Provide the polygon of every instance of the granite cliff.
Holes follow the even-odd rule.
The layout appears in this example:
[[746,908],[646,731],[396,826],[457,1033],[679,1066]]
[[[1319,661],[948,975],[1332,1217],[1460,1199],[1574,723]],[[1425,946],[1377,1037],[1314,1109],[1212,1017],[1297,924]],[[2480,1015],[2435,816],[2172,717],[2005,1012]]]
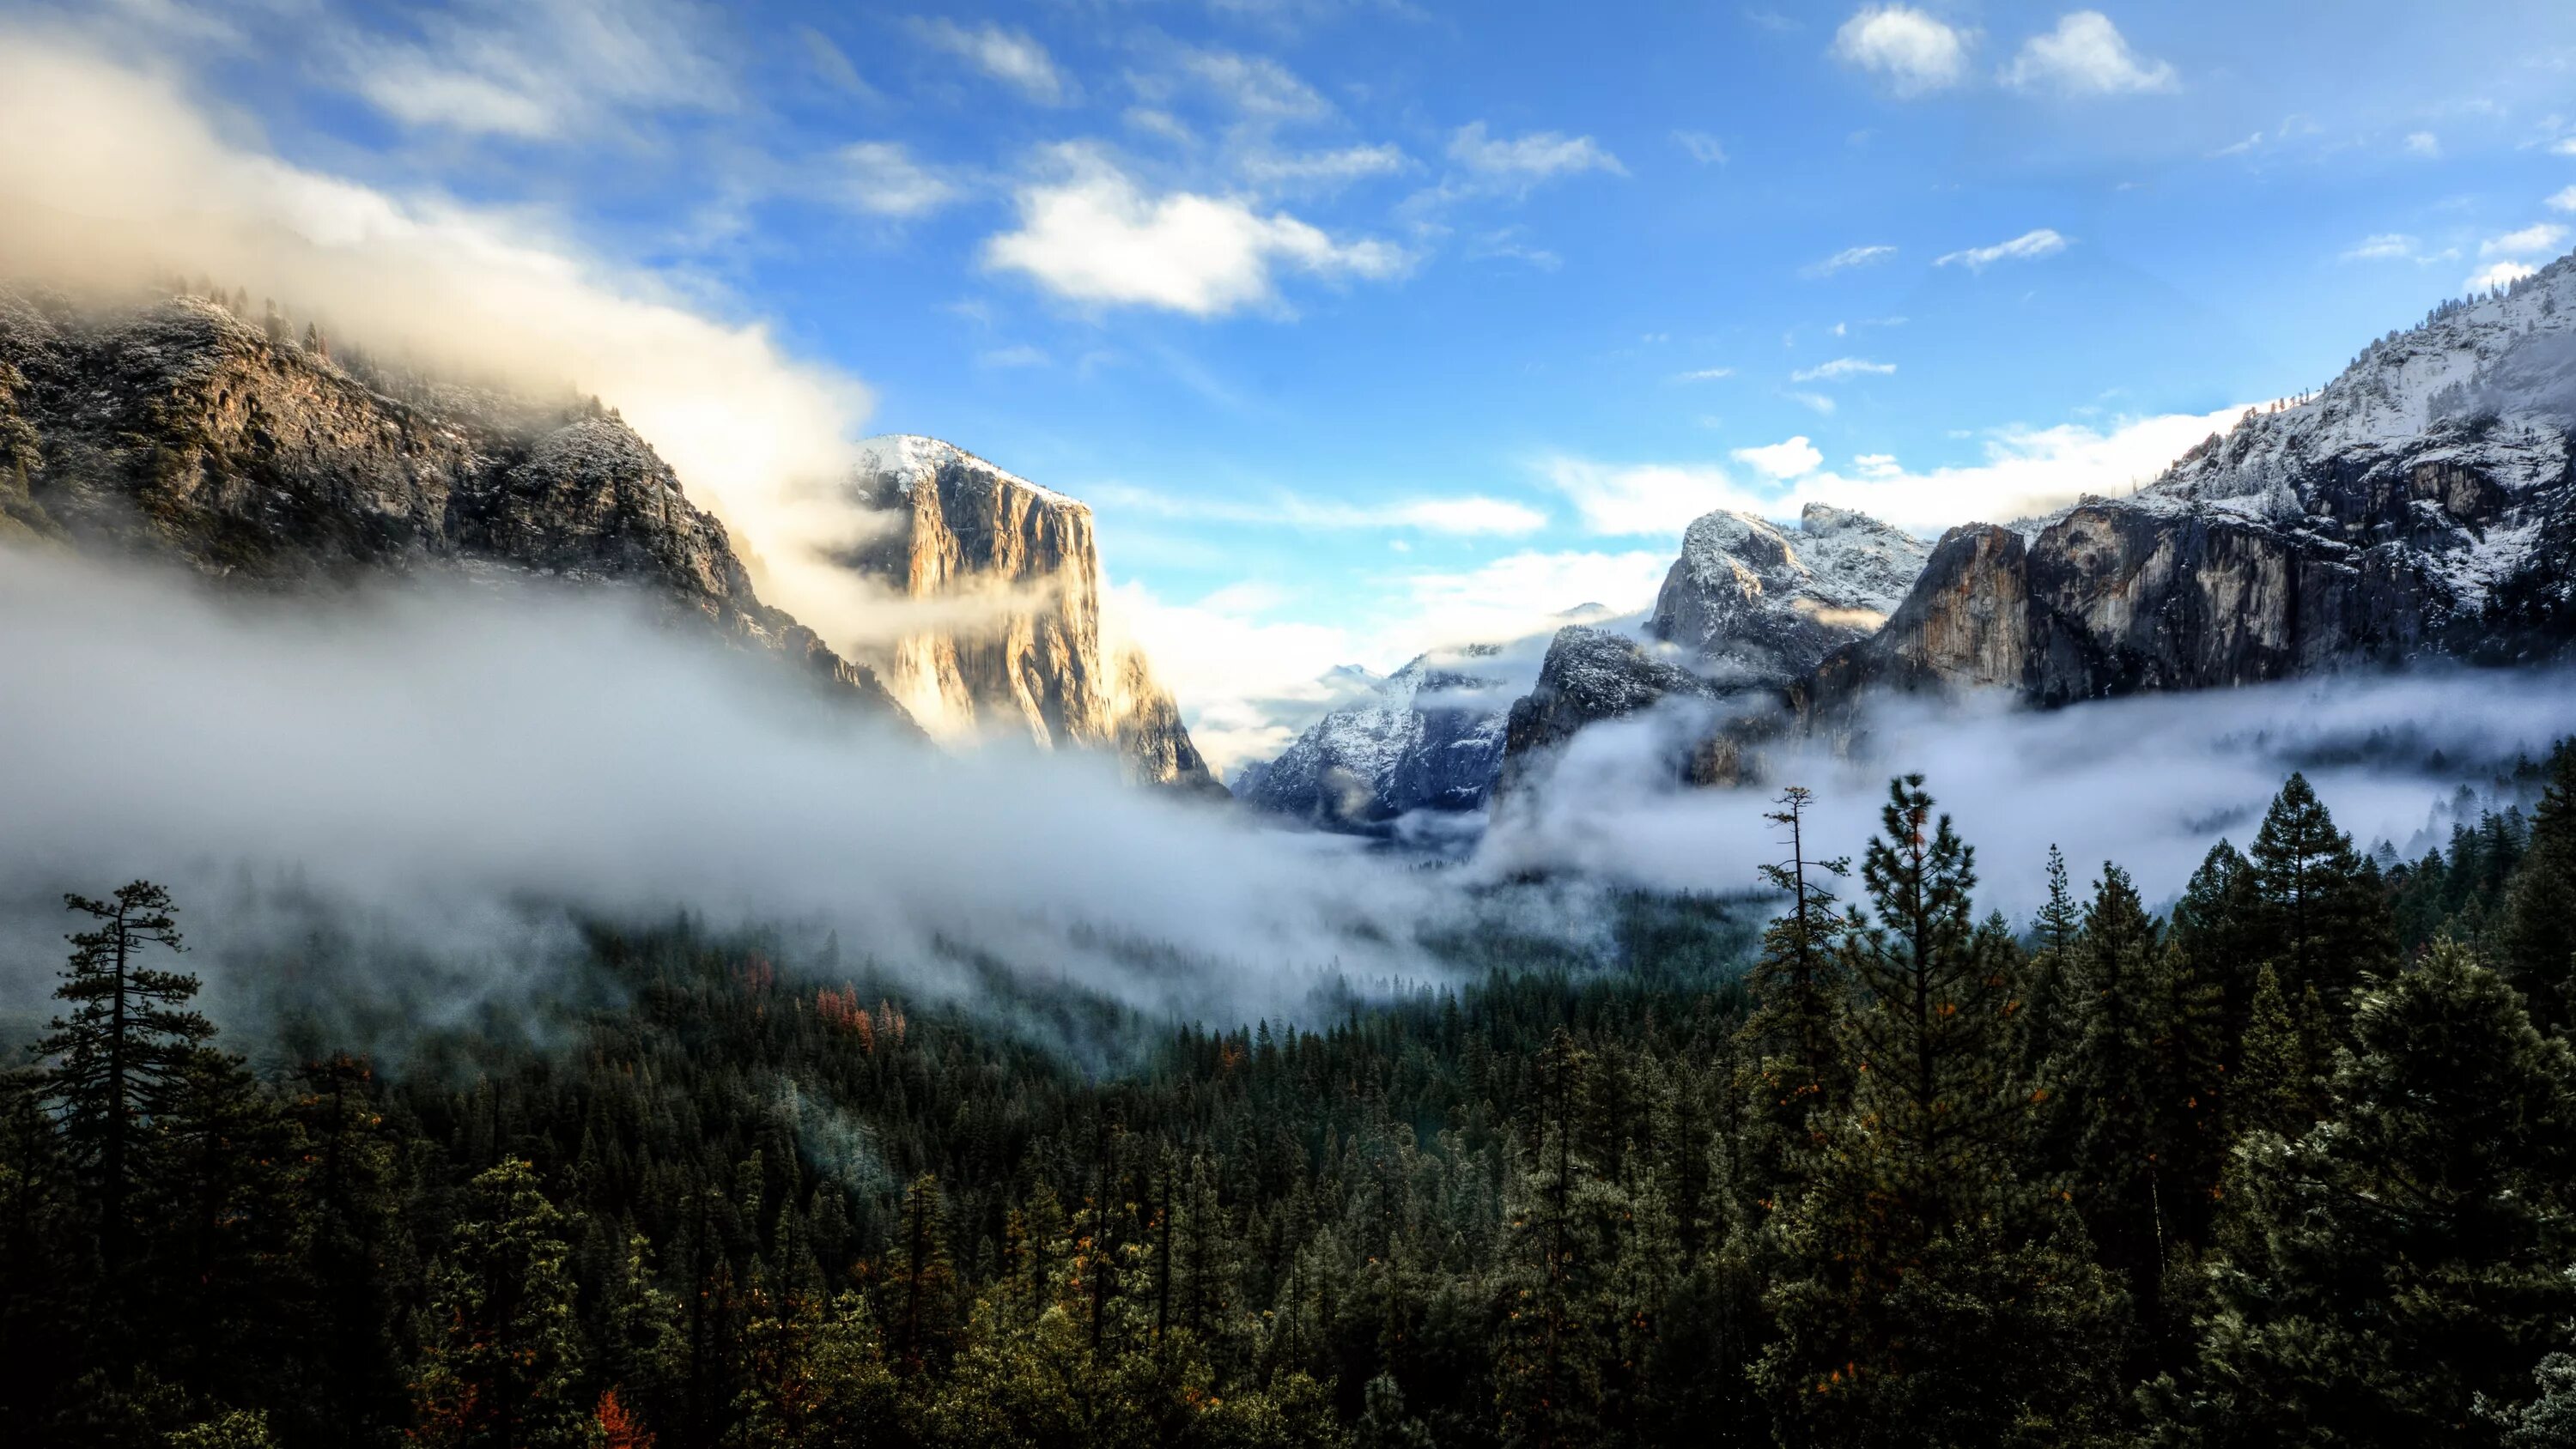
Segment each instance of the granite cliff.
[[51,294],[0,288],[0,538],[170,559],[242,586],[327,586],[428,569],[617,583],[643,590],[672,622],[793,663],[862,710],[899,722],[904,713],[872,672],[839,656],[808,628],[760,600],[721,523],[686,499],[679,480],[642,438],[594,400],[550,406],[394,373],[355,359],[335,360],[318,332],[298,340],[273,324],[253,326],[221,300],[183,294],[98,313]]
[[922,725],[944,738],[1015,735],[1040,747],[1113,750],[1132,780],[1211,793],[1221,791],[1190,740],[1176,705],[1139,649],[1109,646],[1102,630],[1102,587],[1092,515],[1086,506],[935,438],[901,435],[870,440],[853,486],[859,503],[884,515],[888,525],[844,560],[920,611],[923,625],[895,640],[881,662],[892,689]]

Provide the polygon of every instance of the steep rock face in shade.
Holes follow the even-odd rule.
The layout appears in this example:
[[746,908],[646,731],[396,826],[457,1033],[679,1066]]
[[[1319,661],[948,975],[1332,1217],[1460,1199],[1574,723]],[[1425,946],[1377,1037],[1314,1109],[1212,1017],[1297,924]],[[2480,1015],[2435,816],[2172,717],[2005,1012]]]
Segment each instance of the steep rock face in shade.
[[1503,652],[1497,645],[1473,645],[1421,655],[1376,684],[1367,698],[1319,719],[1275,759],[1247,771],[1237,783],[1237,797],[1258,808],[1330,829],[1373,832],[1416,810],[1463,812],[1481,808],[1493,786],[1503,750],[1505,680],[1495,671]]
[[854,486],[860,502],[887,515],[892,525],[854,551],[846,561],[923,611],[924,626],[896,640],[884,661],[892,689],[927,729],[949,738],[1016,734],[1044,748],[1115,749],[1132,779],[1214,793],[1219,789],[1181,724],[1178,708],[1138,651],[1105,654],[1101,620],[1101,580],[1092,517],[1087,507],[940,440],[899,434],[869,441]]
[[636,585],[675,619],[807,668],[861,707],[895,720],[903,713],[871,672],[842,659],[792,617],[760,601],[720,522],[688,501],[672,471],[634,431],[593,404],[555,408],[332,360],[326,347],[270,337],[209,298],[173,297],[102,316],[79,313],[58,297],[0,288],[0,538],[38,536],[76,547],[174,557],[210,575],[267,586],[331,583],[434,567]]
[[2131,499],[2092,500],[2010,529],[1981,524],[1952,530],[1885,629],[1827,659],[1798,695],[1826,723],[1871,689],[2005,689],[2043,707],[2140,691],[2205,689],[2439,657],[2494,664],[2565,656],[2576,643],[2576,579],[2566,565],[2576,541],[2576,473],[2571,473],[2571,428],[2576,428],[2576,259],[2564,259],[2500,294],[2445,306],[2418,327],[2379,339],[2321,392],[2206,440]]
[[[1722,710],[1743,691],[1651,654],[1644,644],[1618,631],[1592,626],[1568,626],[1552,639],[1535,688],[1511,707],[1497,795],[1507,795],[1533,784],[1580,730],[1598,723],[1634,716],[1672,699],[1709,701]],[[1678,778],[1697,783],[1732,783],[1741,771],[1740,753],[1728,735],[1716,734],[1681,745],[1665,763]]]

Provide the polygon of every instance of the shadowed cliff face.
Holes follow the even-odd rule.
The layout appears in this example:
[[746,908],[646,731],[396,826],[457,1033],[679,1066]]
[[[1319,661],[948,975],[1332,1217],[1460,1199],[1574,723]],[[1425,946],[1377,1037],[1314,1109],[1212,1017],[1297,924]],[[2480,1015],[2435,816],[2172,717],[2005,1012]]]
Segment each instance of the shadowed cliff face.
[[0,290],[0,516],[0,535],[37,536],[85,550],[167,556],[224,579],[276,587],[336,583],[421,570],[501,571],[640,586],[673,620],[800,664],[869,710],[897,719],[902,712],[872,673],[840,658],[793,618],[760,601],[720,522],[688,502],[674,473],[634,431],[590,401],[554,408],[396,374],[355,359],[333,360],[321,338],[272,337],[219,302],[183,296],[96,318],[42,296]]
[[918,605],[938,606],[937,623],[898,638],[888,654],[887,672],[896,693],[929,730],[950,737],[1021,735],[1042,748],[1115,749],[1131,779],[1219,791],[1181,722],[1176,705],[1132,646],[1111,657],[1101,635],[1101,580],[1092,517],[1087,506],[1018,477],[952,445],[927,438],[900,436],[870,441],[855,486],[862,503],[887,515],[892,526],[850,554],[849,563]]

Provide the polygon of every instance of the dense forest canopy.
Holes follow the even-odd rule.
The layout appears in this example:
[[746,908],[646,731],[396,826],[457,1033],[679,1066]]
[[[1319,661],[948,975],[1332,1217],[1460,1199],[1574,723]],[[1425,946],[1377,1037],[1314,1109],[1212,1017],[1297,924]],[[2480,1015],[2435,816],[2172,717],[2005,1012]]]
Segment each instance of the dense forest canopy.
[[1801,790],[1781,797],[1776,919],[1695,898],[1631,900],[1612,972],[1501,934],[1450,943],[1474,984],[1350,1000],[1307,1024],[1175,1025],[1072,994],[1041,1004],[1133,1045],[1128,1069],[1092,1072],[985,1016],[777,967],[761,939],[594,926],[583,973],[534,1033],[467,1021],[428,1032],[397,1062],[355,1058],[321,1018],[281,1021],[247,1058],[193,1007],[183,905],[147,882],[76,898],[56,1017],[8,1081],[0,1160],[0,1441],[76,1445],[1620,1445],[2558,1445],[2576,1431],[2576,959],[2576,745],[2559,747],[2532,810],[2490,811],[2416,859],[2361,853],[2294,774],[2243,849],[2222,843],[2161,914],[2116,863],[2004,862],[2045,878],[2045,906],[2018,923],[1979,909],[1980,861],[1916,776],[1893,781],[1872,839],[1818,842]]

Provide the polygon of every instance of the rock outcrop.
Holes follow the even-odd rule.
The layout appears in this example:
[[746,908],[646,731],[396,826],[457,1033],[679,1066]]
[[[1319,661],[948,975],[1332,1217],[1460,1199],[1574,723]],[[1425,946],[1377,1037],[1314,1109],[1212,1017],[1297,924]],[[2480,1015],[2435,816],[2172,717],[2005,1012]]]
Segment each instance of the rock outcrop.
[[1247,770],[1237,784],[1237,797],[1260,809],[1329,829],[1375,834],[1412,811],[1467,812],[1482,807],[1494,785],[1504,746],[1505,706],[1515,682],[1502,669],[1507,651],[1495,645],[1474,645],[1424,654],[1377,683],[1366,700],[1325,715],[1271,762]]
[[890,526],[845,557],[845,563],[887,586],[922,622],[895,641],[881,662],[895,694],[934,735],[956,738],[1010,735],[1041,747],[1114,750],[1133,780],[1211,793],[1222,792],[1190,740],[1173,699],[1156,681],[1140,650],[1105,651],[1102,624],[1102,587],[1092,516],[1087,507],[940,440],[902,434],[869,441],[854,486],[859,502],[886,515]]
[[0,289],[0,536],[48,538],[74,547],[163,555],[232,581],[269,586],[327,583],[434,568],[624,583],[661,602],[672,620],[796,663],[860,706],[896,721],[903,713],[871,671],[843,659],[792,617],[761,602],[721,523],[688,501],[674,473],[634,431],[594,403],[552,408],[333,360],[317,338],[306,346],[247,324],[219,301],[179,296],[103,316],[79,311],[60,298]]
[[2571,428],[2576,428],[2576,259],[2563,259],[2502,293],[2442,307],[2418,327],[2380,339],[2321,392],[2270,412],[2249,412],[2229,434],[2208,438],[2131,499],[2096,499],[2011,528],[1977,524],[1952,530],[1885,629],[1836,653],[1796,692],[1812,718],[1831,727],[1870,689],[2006,689],[2041,707],[2142,691],[2214,688],[2437,657],[2494,664],[2563,656],[2576,646],[2576,582],[2565,565],[2576,545],[2576,471],[2571,471]]

